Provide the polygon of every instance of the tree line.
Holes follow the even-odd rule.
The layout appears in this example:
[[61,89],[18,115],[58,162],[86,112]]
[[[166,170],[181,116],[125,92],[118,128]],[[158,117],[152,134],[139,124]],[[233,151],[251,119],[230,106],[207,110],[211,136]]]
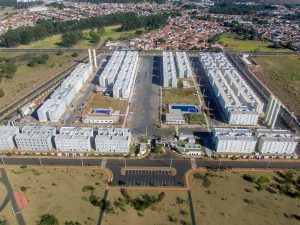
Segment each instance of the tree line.
[[140,3],[145,2],[149,1],[147,2],[152,2],[162,4],[166,2],[166,0],[74,0],[72,1],[79,2],[84,2],[97,3],[95,4],[102,3]]
[[[177,15],[176,13],[169,13],[159,14],[147,16],[139,16],[133,12],[129,12],[125,13],[117,13],[104,16],[86,18],[86,19],[68,21],[50,20],[39,20],[34,27],[20,27],[16,29],[7,31],[5,34],[0,37],[0,46],[5,47],[15,47],[22,44],[27,45],[34,41],[38,41],[55,34],[61,34],[70,33],[66,35],[70,39],[71,35],[75,39],[81,38],[81,31],[87,29],[104,28],[102,27],[107,26],[121,24],[120,31],[130,30],[142,27],[146,27],[150,29],[159,27],[165,24],[167,21],[168,16]],[[76,32],[76,35],[73,34]]]
[[25,8],[36,5],[40,5],[43,4],[43,1],[29,2],[17,2],[17,0],[0,0],[0,6],[3,7],[13,7],[18,9],[19,8]]

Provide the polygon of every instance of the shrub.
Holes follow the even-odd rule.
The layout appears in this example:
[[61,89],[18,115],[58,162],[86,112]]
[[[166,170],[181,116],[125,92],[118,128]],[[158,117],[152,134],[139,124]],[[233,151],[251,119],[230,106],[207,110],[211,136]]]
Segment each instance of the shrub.
[[49,214],[44,214],[46,215],[42,215],[40,219],[41,220],[37,222],[37,225],[59,225],[58,219],[53,215]]
[[26,169],[27,167],[27,165],[21,165],[20,168],[22,169]]
[[78,57],[80,55],[76,52],[74,52],[74,54],[73,52],[71,56],[74,57]]
[[194,173],[193,176],[195,179],[202,179],[205,177],[200,173]]
[[243,177],[244,180],[251,182],[255,182],[256,179],[255,176],[248,174],[244,174]]
[[61,50],[57,50],[59,51],[55,54],[58,55],[63,55],[63,51]]
[[67,221],[66,220],[65,225],[80,225],[82,224],[76,221]]
[[8,225],[7,220],[0,220],[0,225],[7,225],[7,223]]
[[211,185],[211,181],[209,180],[207,176],[205,176],[203,180],[203,186],[207,188],[208,187]]
[[269,178],[262,176],[261,176],[257,179],[257,183],[261,184],[265,183],[269,183],[270,179],[269,181]]
[[174,223],[178,223],[176,222],[178,221],[176,217],[169,215],[168,218],[169,221]]
[[21,189],[21,191],[25,192],[27,189],[27,187],[23,186],[19,189]]
[[87,185],[83,187],[82,190],[84,192],[90,191],[94,191],[96,189],[94,187],[90,185]]
[[253,200],[247,199],[243,199],[244,202],[248,204],[253,204],[254,203]]

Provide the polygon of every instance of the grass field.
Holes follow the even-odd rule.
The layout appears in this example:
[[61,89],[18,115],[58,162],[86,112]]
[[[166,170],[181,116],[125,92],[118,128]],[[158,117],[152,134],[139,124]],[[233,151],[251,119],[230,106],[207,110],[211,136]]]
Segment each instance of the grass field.
[[90,102],[87,106],[88,112],[90,109],[101,108],[108,109],[111,107],[113,111],[120,111],[121,114],[125,113],[127,107],[128,101],[124,100],[115,99],[111,97],[105,96],[102,95],[104,94],[95,94],[92,98]]
[[267,42],[265,42],[257,40],[241,40],[234,38],[234,36],[228,33],[223,33],[220,38],[219,43],[228,48],[235,51],[257,52],[282,52],[291,51],[287,49],[281,49],[267,48],[273,43]]
[[270,56],[264,57],[264,56],[252,58],[261,67],[256,67],[251,70],[259,77],[262,82],[264,82],[271,91],[290,109],[295,112],[296,116],[300,116],[300,57],[292,56]]
[[167,89],[163,89],[162,97],[163,107],[163,112],[168,112],[168,108],[169,104],[176,103],[184,103],[188,104],[199,105],[199,102],[195,88],[186,88],[182,89],[176,88],[169,88]]
[[[104,214],[102,222],[103,225],[127,225],[132,224],[155,225],[184,224],[183,222],[184,220],[186,225],[191,225],[191,218],[189,208],[187,193],[184,191],[166,191],[165,196],[162,201],[149,208],[144,210],[141,215],[138,215],[138,211],[131,206],[126,204],[124,207],[124,211],[114,206],[114,214]],[[129,195],[133,198],[137,197],[141,197],[142,194],[156,195],[160,193],[160,191],[148,191],[132,190],[128,190]],[[110,190],[108,193],[108,198],[113,204],[119,198],[123,198],[119,190]],[[175,221],[173,222],[169,221],[171,216]],[[176,200],[177,196],[180,200],[178,203]]]
[[33,67],[26,66],[32,57],[39,55],[40,54],[31,54],[23,53],[21,54],[3,53],[0,54],[8,58],[16,57],[12,59],[18,67],[16,72],[12,79],[3,79],[0,83],[0,87],[4,92],[5,96],[0,98],[0,106],[6,106],[24,95],[34,88],[44,83],[52,77],[56,75],[68,67],[76,61],[74,60],[81,58],[86,53],[82,53],[77,57],[75,58],[70,55],[73,53],[65,53],[62,55],[57,55],[54,53],[49,53],[49,58],[45,64],[38,64]]
[[[125,37],[129,35],[131,35],[136,31],[121,32],[117,32],[116,29],[121,26],[119,25],[114,25],[116,26],[111,26],[105,27],[105,31],[100,37],[101,40],[99,44],[96,44],[90,43],[89,32],[91,30],[87,30],[83,31],[83,39],[75,46],[73,47],[78,48],[95,48],[102,44],[104,42],[109,38],[116,40],[120,38],[121,37]],[[32,43],[28,45],[21,45],[17,48],[58,48],[62,47],[58,44],[61,42],[61,34],[57,34],[50,37],[48,37],[43,40],[37,41]]]
[[[228,225],[236,224],[241,225],[252,224],[293,225],[297,224],[297,215],[299,221],[300,211],[299,199],[289,197],[285,195],[277,193],[271,193],[266,190],[259,191],[256,189],[257,184],[246,181],[241,177],[246,173],[225,171],[223,172],[213,172],[214,176],[208,178],[211,183],[210,185],[204,185],[204,181],[201,179],[195,179],[192,175],[190,179],[191,183],[192,197],[195,215],[196,217],[197,225],[213,225],[217,224]],[[277,184],[278,180],[281,182],[282,178],[273,172],[246,172],[249,174],[253,175],[257,178],[260,176],[265,176],[270,180],[267,186],[273,183]],[[298,171],[298,177],[300,174]]]
[[[95,188],[94,193],[97,196],[102,197],[106,182],[106,175],[103,171],[90,169],[71,169],[65,168],[57,169],[53,168],[41,169],[34,169],[28,168],[24,169],[19,168],[15,169],[7,169],[7,174],[14,191],[20,191],[21,186],[28,188],[25,192],[29,204],[23,209],[21,211],[26,223],[32,225],[44,214],[49,213],[57,217],[60,223],[65,225],[65,221],[77,221],[82,224],[92,225],[97,224],[100,208],[92,206],[88,200],[90,193],[82,190],[83,186],[90,185]],[[11,212],[11,207],[4,215],[7,218]],[[18,223],[10,223],[14,225]]]

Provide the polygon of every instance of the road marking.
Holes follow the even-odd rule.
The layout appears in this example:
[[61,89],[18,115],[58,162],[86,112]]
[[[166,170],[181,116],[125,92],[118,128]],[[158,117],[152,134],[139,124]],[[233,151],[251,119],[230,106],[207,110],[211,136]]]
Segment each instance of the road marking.
[[101,163],[100,167],[101,165],[101,168],[105,168],[106,167],[107,159],[102,159]]
[[192,169],[196,169],[197,167],[196,161],[195,158],[190,158],[191,164]]

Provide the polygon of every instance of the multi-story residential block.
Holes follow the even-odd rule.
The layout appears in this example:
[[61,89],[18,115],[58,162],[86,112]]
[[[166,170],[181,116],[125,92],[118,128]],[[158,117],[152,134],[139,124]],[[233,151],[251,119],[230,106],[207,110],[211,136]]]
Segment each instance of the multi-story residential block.
[[19,127],[15,126],[0,126],[0,151],[3,150],[9,150],[15,147],[14,142],[14,136],[18,134],[20,132]]
[[172,52],[163,52],[163,86],[166,87],[177,87],[177,75],[175,65],[174,57]]
[[76,95],[80,90],[92,72],[92,65],[88,63],[80,63],[72,72],[63,82],[52,94],[49,99],[45,101],[43,105],[37,110],[38,117],[40,122],[45,122],[49,121],[54,122],[58,122],[61,118],[68,107],[70,106]]
[[103,128],[99,128],[98,133],[96,136],[95,141],[96,151],[102,154],[128,154],[129,152],[131,140],[131,130],[129,129],[118,128],[102,127]]
[[54,127],[38,126],[26,126],[22,128],[21,129],[21,133],[15,136],[15,140],[18,150],[39,151],[47,151],[52,149],[53,147],[53,138],[56,134],[56,128]]
[[181,78],[185,78],[192,77],[192,72],[189,60],[188,59],[186,52],[176,52],[176,57],[178,77]]
[[252,133],[251,130],[247,129],[242,129],[222,128],[215,128],[213,136],[215,147],[216,152],[235,153],[251,153],[255,152],[256,142],[255,138],[254,138]]
[[56,135],[54,139],[56,148],[58,151],[67,151],[86,152],[91,150],[91,144],[93,136],[93,128],[91,127],[62,127],[60,130],[58,135]]
[[255,133],[257,140],[258,138],[258,151],[263,154],[292,154],[294,153],[298,143],[296,139],[292,136],[291,132],[287,130],[283,130],[261,129],[257,129],[256,134]]
[[116,81],[113,87],[113,97],[115,98],[128,99],[130,96],[130,94],[134,85],[135,77],[138,65],[138,59],[139,61],[138,52],[136,51],[128,51],[126,55]]
[[229,124],[234,125],[256,125],[260,114],[263,112],[263,107],[264,105],[254,92],[245,81],[238,72],[229,61],[223,53],[200,53],[199,56],[200,61],[216,97],[227,119]]
[[270,96],[265,117],[265,121],[266,125],[272,129],[273,129],[277,120],[278,115],[281,107],[281,103],[280,102],[274,95]]

